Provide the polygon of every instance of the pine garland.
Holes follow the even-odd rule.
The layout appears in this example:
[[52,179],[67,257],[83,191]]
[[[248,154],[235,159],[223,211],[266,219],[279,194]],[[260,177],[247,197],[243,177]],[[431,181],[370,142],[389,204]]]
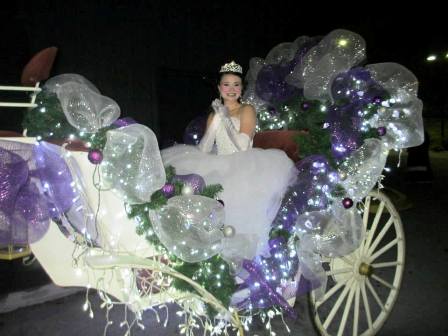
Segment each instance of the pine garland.
[[[148,214],[148,210],[157,210],[167,204],[167,199],[160,189],[151,195],[151,201],[143,204],[125,204],[128,217],[134,219],[137,223],[136,231],[138,235],[144,236],[146,240],[157,248],[160,252],[169,254],[174,269],[197,282],[212,294],[225,305],[229,305],[231,296],[236,288],[234,278],[231,274],[229,265],[218,255],[204,261],[196,263],[187,263],[169,253],[155,234]],[[37,136],[39,140],[52,139],[66,139],[76,137],[90,144],[90,148],[103,150],[107,140],[106,132],[116,127],[112,125],[103,128],[94,133],[80,132],[68,123],[56,94],[43,89],[37,96],[36,101],[37,107],[27,111],[21,125],[26,129],[29,136]],[[174,181],[175,173],[174,167],[170,166],[166,168],[167,182],[174,185],[174,195],[182,195],[183,182]],[[205,186],[200,195],[214,199],[224,189],[218,184]],[[180,279],[173,279],[173,286],[182,291],[195,291],[192,287]]]
[[68,139],[73,140],[77,138],[89,144],[91,148],[98,149],[103,149],[107,139],[106,132],[117,127],[113,125],[102,128],[95,133],[80,132],[68,122],[60,104],[59,100],[56,94],[44,89],[36,96],[36,107],[26,111],[22,123],[22,127],[27,130],[27,136],[38,137],[38,140],[58,139]]
[[78,135],[79,138],[84,141],[90,144],[90,148],[103,150],[105,146],[107,139],[107,135],[106,133],[110,130],[117,128],[116,126],[112,125],[99,129],[96,133],[87,133],[83,132]]
[[[147,241],[157,248],[160,252],[168,254],[172,264],[172,268],[193,280],[199,284],[213,295],[226,306],[229,305],[231,296],[235,291],[237,286],[228,264],[218,254],[209,259],[198,263],[187,263],[167,251],[154,232],[148,213],[149,210],[156,210],[167,204],[167,199],[160,189],[151,195],[151,201],[143,204],[125,205],[128,217],[136,220],[138,224],[136,230],[137,234],[145,237]],[[183,182],[174,181],[175,173],[174,167],[170,166],[165,168],[166,172],[167,183],[175,184],[175,195],[181,195],[183,186]],[[201,193],[202,196],[216,198],[219,192],[223,190],[220,184],[206,186]],[[190,285],[181,279],[174,278],[172,283],[173,287],[181,291],[195,291]],[[210,307],[208,307],[211,314]]]
[[[237,287],[234,278],[230,271],[230,266],[219,255],[215,255],[207,260],[196,263],[190,263],[184,262],[177,258],[173,268],[177,271],[185,275],[199,284],[222,302],[224,306],[229,306],[231,297]],[[172,285],[177,289],[183,291],[193,291],[193,288],[187,283],[182,280],[175,278]]]
[[22,121],[22,127],[27,130],[27,136],[39,137],[42,139],[66,139],[72,134],[77,134],[77,130],[69,124],[63,112],[59,101],[57,95],[44,89],[36,97],[36,101],[37,107],[27,110]]
[[221,185],[219,184],[213,184],[205,187],[203,191],[202,190],[201,195],[210,198],[216,198],[216,197],[219,193],[223,191],[223,189]]
[[[302,96],[294,97],[288,101],[280,104],[272,104],[265,110],[260,112],[258,126],[259,130],[284,129],[289,129],[305,131],[305,133],[295,136],[294,141],[298,144],[300,158],[302,159],[308,156],[317,154],[325,156],[333,168],[337,168],[338,164],[334,159],[331,150],[331,136],[327,123],[327,112],[331,106],[336,106],[343,107],[351,102],[346,98],[342,98],[334,102],[323,102],[316,100],[307,100]],[[374,103],[368,103],[360,107],[364,113],[363,118],[367,120],[377,113],[380,106]],[[377,130],[367,125],[363,125],[363,131],[359,133],[362,141],[369,138],[379,138]],[[349,129],[352,127],[350,118],[340,118],[341,126]],[[380,100],[388,99],[381,96]]]

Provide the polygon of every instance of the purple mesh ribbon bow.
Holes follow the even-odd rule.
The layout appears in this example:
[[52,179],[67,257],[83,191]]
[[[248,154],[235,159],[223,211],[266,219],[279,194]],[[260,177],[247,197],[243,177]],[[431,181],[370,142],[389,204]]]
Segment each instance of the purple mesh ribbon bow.
[[245,259],[242,265],[243,269],[248,272],[248,276],[245,280],[243,286],[250,290],[250,296],[237,304],[241,308],[250,305],[254,308],[265,308],[273,306],[279,306],[283,308],[291,318],[295,318],[295,312],[282,295],[277,292],[272,284],[267,281],[265,272],[264,272],[262,267],[259,263]]
[[62,232],[69,237],[73,231],[84,234],[94,243],[98,237],[93,221],[89,215],[91,211],[87,209],[78,190],[74,187],[71,172],[61,154],[61,147],[42,142],[36,145],[10,141],[0,141],[0,244],[27,244],[35,242],[42,238],[48,229],[50,218],[55,220]]
[[39,182],[34,179],[31,169],[33,165],[32,145],[8,141],[0,141],[0,244],[4,245],[15,244],[24,245],[35,242],[44,236],[48,229],[50,217],[46,200],[41,195],[39,189]]

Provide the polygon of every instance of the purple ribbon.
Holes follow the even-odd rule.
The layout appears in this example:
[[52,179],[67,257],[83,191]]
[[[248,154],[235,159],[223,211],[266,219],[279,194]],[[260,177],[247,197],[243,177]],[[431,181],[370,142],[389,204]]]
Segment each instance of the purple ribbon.
[[72,185],[73,180],[70,171],[65,162],[61,157],[60,147],[44,142],[42,142],[37,145],[33,146],[33,157],[36,165],[36,169],[33,173],[40,181],[43,187],[43,196],[48,200],[50,214],[52,218],[58,218],[73,205],[73,200],[78,195]]
[[74,231],[84,234],[94,243],[97,238],[97,233],[91,216],[87,216],[91,211],[87,209],[73,183],[71,172],[61,154],[61,147],[44,142],[34,145],[17,142],[0,140],[0,244],[27,244],[35,242],[44,236],[48,228],[50,218],[54,219],[65,236],[70,236],[69,232]]
[[129,117],[124,117],[126,118],[121,118],[114,121],[112,125],[117,126],[117,128],[124,127],[132,124],[136,124],[136,122],[133,118]]
[[34,162],[32,155],[32,145],[7,141],[0,141],[0,243],[5,245],[14,244],[26,244],[35,242],[42,238],[48,229],[49,223],[49,215],[47,203],[41,196],[38,186],[38,181],[34,181],[30,170],[33,166]]
[[244,287],[248,288],[251,293],[249,297],[238,303],[239,308],[246,307],[250,304],[254,308],[265,308],[273,306],[281,306],[288,314],[292,318],[296,317],[294,311],[282,295],[278,293],[274,288],[277,284],[276,280],[271,285],[266,278],[266,273],[260,263],[248,260],[244,260],[242,265],[244,270],[246,270],[249,274],[247,279],[246,277]]
[[[304,293],[318,286],[317,282],[313,281],[307,285],[297,279],[297,273],[299,261],[294,252],[292,254],[284,237],[280,236],[269,240],[268,244],[270,257],[259,256],[251,261],[247,261],[242,267],[249,273],[241,276],[244,281],[241,288],[250,290],[250,295],[237,305],[241,308],[249,305],[253,307],[264,308],[275,305],[281,306],[293,317],[292,310],[286,300],[290,298]],[[305,211],[321,210],[327,208],[330,203],[325,193],[331,191],[337,180],[328,162],[323,156],[314,155],[303,160],[297,165],[298,175],[297,181],[286,193],[278,213],[270,228],[284,231],[293,234],[297,217]],[[327,186],[328,190],[317,189],[318,184]],[[314,203],[309,204],[311,198]]]

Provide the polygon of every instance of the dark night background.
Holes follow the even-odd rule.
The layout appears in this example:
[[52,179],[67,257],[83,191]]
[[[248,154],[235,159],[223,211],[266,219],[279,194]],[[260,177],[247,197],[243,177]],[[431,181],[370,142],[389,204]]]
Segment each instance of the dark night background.
[[[184,128],[195,116],[205,112],[216,92],[213,76],[224,62],[234,59],[247,69],[250,58],[255,56],[264,58],[269,50],[279,43],[293,40],[302,35],[314,36],[327,34],[334,29],[343,28],[359,33],[365,39],[367,46],[367,63],[398,62],[413,71],[421,82],[420,95],[425,103],[425,116],[438,116],[442,114],[447,87],[445,83],[448,66],[448,58],[428,65],[425,59],[430,52],[439,52],[444,56],[448,49],[444,30],[445,20],[442,8],[409,6],[393,8],[388,3],[370,2],[351,4],[346,2],[330,7],[322,3],[310,7],[298,1],[284,2],[202,1],[116,1],[82,2],[26,1],[20,0],[8,4],[3,3],[0,10],[0,84],[19,85],[21,71],[32,55],[44,48],[55,45],[59,50],[51,76],[63,73],[79,73],[93,82],[102,93],[116,100],[122,109],[122,116],[130,116],[153,129],[163,144],[172,140],[181,140]],[[0,117],[1,129],[20,131],[21,110],[1,108]]]
[[[0,3],[0,85],[19,85],[22,69],[34,54],[47,47],[57,46],[58,52],[51,76],[66,73],[77,73],[84,76],[121,106],[121,117],[131,117],[153,129],[163,147],[174,141],[181,141],[185,127],[194,117],[205,113],[211,101],[217,95],[214,77],[222,64],[233,59],[247,69],[251,57],[264,57],[276,44],[293,41],[300,36],[323,36],[338,28],[354,31],[365,39],[367,47],[367,63],[396,62],[410,69],[420,81],[420,96],[424,104],[423,115],[440,129],[440,120],[448,118],[448,62],[447,11],[427,1],[393,7],[392,2],[360,1],[353,3],[338,1],[329,5],[321,1],[175,1],[171,0],[133,1],[118,0],[85,2],[5,0]],[[407,263],[403,284],[396,307],[379,336],[447,335],[447,309],[448,249],[446,219],[448,215],[448,151],[428,151],[428,143],[415,149],[414,166],[425,166],[429,172],[429,154],[434,170],[434,176],[408,177],[403,169],[394,169],[386,182],[406,194],[408,202],[399,209],[406,229]],[[97,335],[103,332],[104,322],[88,319],[80,309],[85,292],[0,315],[0,335],[7,335]],[[33,268],[5,261],[0,263],[0,308],[5,293],[25,290],[51,282],[36,262]],[[0,107],[0,130],[22,131],[21,122],[24,110]],[[293,334],[312,335],[304,331],[302,319]],[[425,61],[428,54],[438,54],[439,60],[432,63]],[[1,91],[0,101],[19,97]],[[409,152],[407,163],[408,168],[412,159]],[[124,331],[117,326],[117,335]]]

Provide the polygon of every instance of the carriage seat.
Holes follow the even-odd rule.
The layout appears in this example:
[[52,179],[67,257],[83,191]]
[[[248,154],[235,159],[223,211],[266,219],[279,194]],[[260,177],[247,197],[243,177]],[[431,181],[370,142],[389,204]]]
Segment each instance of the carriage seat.
[[253,141],[253,147],[257,148],[268,149],[279,149],[284,151],[291,160],[295,162],[299,161],[299,149],[297,144],[294,140],[294,137],[300,134],[306,134],[306,131],[288,130],[273,130],[271,131],[266,131],[260,132],[255,134]]
[[[297,143],[293,140],[296,135],[307,133],[303,131],[289,130],[274,130],[270,131],[265,131],[255,134],[253,141],[253,147],[265,149],[279,149],[284,151],[291,160],[295,162],[299,161],[299,152]],[[70,141],[66,148],[75,151],[88,151],[88,149],[82,141]],[[0,137],[22,137],[22,134],[12,131],[0,130]],[[47,140],[48,142],[59,145],[63,144],[64,140]]]

